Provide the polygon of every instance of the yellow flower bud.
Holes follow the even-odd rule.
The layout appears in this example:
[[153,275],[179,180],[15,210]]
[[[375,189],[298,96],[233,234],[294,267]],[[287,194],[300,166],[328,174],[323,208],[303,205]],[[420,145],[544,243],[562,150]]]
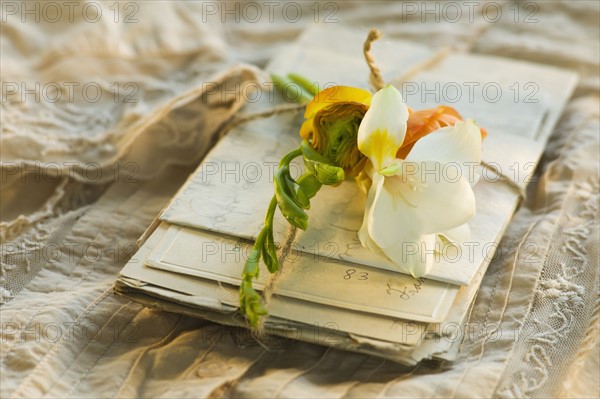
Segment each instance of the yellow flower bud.
[[306,119],[300,130],[301,137],[307,140],[316,151],[334,165],[343,168],[346,176],[353,177],[358,175],[366,163],[366,157],[358,150],[357,139],[358,128],[370,104],[371,94],[367,91],[356,88],[341,86],[335,86],[319,92],[316,96],[307,106],[305,114]]

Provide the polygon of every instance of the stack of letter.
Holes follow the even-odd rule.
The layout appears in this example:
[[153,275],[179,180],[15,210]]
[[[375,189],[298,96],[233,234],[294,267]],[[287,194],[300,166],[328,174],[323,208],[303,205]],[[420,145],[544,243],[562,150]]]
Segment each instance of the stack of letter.
[[[365,196],[353,181],[347,181],[336,187],[324,187],[311,202],[308,230],[298,231],[268,305],[265,329],[267,333],[375,355],[411,365],[425,358],[453,359],[465,334],[464,324],[480,283],[506,229],[521,200],[519,188],[525,188],[553,128],[577,81],[576,75],[568,71],[506,59],[454,52],[434,64],[435,52],[423,46],[403,41],[384,39],[374,45],[374,55],[386,81],[396,85],[410,107],[417,110],[448,104],[487,129],[488,135],[483,144],[483,159],[502,173],[503,177],[487,169],[480,169],[481,178],[475,187],[477,214],[469,223],[472,238],[460,247],[441,251],[428,275],[417,279],[403,273],[389,260],[362,247],[356,234],[363,220]],[[238,126],[221,139],[140,240],[140,250],[123,269],[115,287],[116,292],[161,309],[209,319],[227,325],[246,326],[245,320],[238,312],[240,275],[255,238],[262,228],[265,212],[273,193],[273,175],[281,156],[298,146],[302,114],[285,113]],[[368,88],[368,69],[361,55],[364,33],[316,26],[272,60],[267,70],[284,76],[292,72],[306,76],[322,85],[344,85]],[[247,112],[269,109],[277,100],[265,90],[248,97]],[[279,212],[275,222],[275,241],[284,244],[291,229]],[[264,267],[254,286],[260,292],[270,275]],[[409,243],[399,243],[407,253],[419,250]],[[300,163],[291,165],[297,176],[303,171]],[[403,81],[396,80],[408,71],[415,72]]]

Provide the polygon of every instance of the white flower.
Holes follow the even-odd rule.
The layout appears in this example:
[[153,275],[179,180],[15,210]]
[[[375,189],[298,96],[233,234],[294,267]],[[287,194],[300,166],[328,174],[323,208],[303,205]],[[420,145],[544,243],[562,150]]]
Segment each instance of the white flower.
[[405,138],[409,111],[399,92],[390,84],[373,96],[370,107],[360,125],[358,135],[358,148],[371,160],[370,171],[372,183],[368,193],[363,223],[358,235],[362,245],[377,253],[383,254],[402,269],[416,277],[426,274],[433,264],[438,235],[442,235],[450,242],[458,244],[467,240],[470,234],[467,223],[475,214],[475,198],[471,186],[478,178],[472,169],[481,162],[481,132],[473,121],[458,122],[454,125],[439,129],[418,140],[404,160],[395,157]]

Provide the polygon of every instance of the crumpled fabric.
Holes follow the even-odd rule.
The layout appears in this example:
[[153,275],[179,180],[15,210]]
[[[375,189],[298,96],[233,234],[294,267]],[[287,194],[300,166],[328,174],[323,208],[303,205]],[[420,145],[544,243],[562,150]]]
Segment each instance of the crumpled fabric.
[[[2,54],[2,145],[0,317],[0,396],[5,397],[459,397],[599,397],[600,245],[598,224],[599,160],[599,84],[598,4],[594,2],[540,2],[532,18],[538,22],[524,23],[529,10],[522,10],[517,24],[511,16],[492,23],[484,19],[437,20],[410,12],[411,2],[332,3],[316,17],[310,3],[298,3],[303,11],[299,19],[275,6],[272,20],[266,8],[258,22],[249,14],[237,24],[232,15],[205,17],[208,11],[225,7],[223,2],[128,2],[119,4],[118,23],[110,3],[80,2],[92,11],[100,6],[105,17],[94,23],[79,13],[56,22],[19,15],[3,15]],[[266,347],[256,342],[246,331],[144,307],[112,294],[112,283],[135,249],[136,241],[213,145],[216,132],[244,106],[244,99],[226,88],[261,81],[262,68],[273,55],[316,21],[378,28],[387,36],[413,40],[434,47],[452,45],[463,51],[513,58],[574,69],[580,74],[580,83],[551,138],[525,202],[514,217],[486,275],[472,309],[457,362],[425,362],[412,368],[371,357],[275,337]],[[496,2],[508,16],[513,2]],[[40,99],[28,90],[40,83]],[[128,16],[139,22],[123,23]]]

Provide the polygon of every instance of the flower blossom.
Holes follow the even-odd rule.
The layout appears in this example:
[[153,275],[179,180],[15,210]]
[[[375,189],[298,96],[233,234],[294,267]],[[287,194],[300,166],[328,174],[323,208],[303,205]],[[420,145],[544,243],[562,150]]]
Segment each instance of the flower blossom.
[[481,142],[483,133],[472,120],[463,121],[447,109],[442,109],[442,118],[437,117],[435,123],[439,123],[439,128],[433,131],[424,124],[420,134],[414,127],[407,134],[410,112],[397,89],[389,85],[373,95],[369,108],[361,122],[358,132],[358,149],[371,161],[365,170],[372,181],[368,191],[363,223],[358,234],[361,244],[372,251],[386,256],[400,268],[416,277],[425,275],[433,265],[436,243],[440,238],[456,245],[466,241],[470,234],[467,223],[475,214],[475,198],[472,186],[477,178],[473,168],[481,162]]

